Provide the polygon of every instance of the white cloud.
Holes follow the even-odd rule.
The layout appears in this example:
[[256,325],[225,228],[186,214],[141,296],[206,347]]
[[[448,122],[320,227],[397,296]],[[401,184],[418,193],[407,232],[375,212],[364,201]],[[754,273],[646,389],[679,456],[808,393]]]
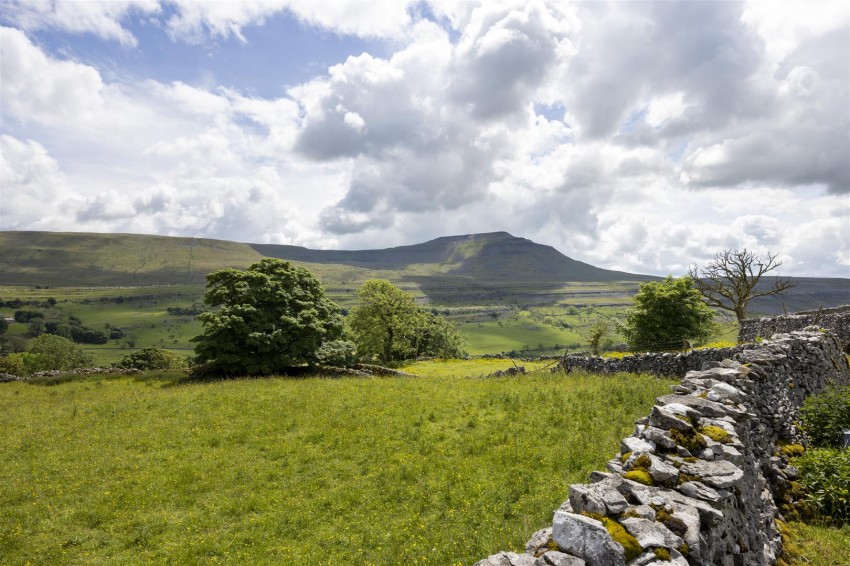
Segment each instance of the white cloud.
[[115,40],[127,47],[134,47],[138,45],[138,40],[134,35],[122,26],[121,21],[131,14],[150,15],[161,11],[160,3],[156,0],[96,0],[74,1],[26,0],[21,1],[3,0],[0,4],[0,9],[4,14],[3,18],[24,30],[56,29],[73,33],[91,33],[105,40]]
[[385,0],[371,0],[367,2],[324,1],[319,3],[307,0],[244,0],[240,2],[226,2],[187,0],[168,0],[176,9],[176,13],[167,20],[166,28],[173,39],[197,43],[204,41],[208,37],[225,39],[232,36],[243,42],[247,41],[242,32],[245,27],[263,24],[267,18],[288,11],[305,24],[328,30],[334,33],[364,37],[389,38],[402,36],[411,21],[408,11],[411,1]]
[[[251,37],[244,31],[288,10],[306,25],[340,34],[385,38],[389,54],[363,53],[339,62],[327,72],[277,98],[259,98],[238,87],[127,79],[91,64],[50,56],[20,29],[2,29],[2,227],[121,231],[203,236],[326,247],[376,247],[406,244],[448,234],[505,230],[554,246],[579,260],[629,271],[677,274],[728,246],[781,252],[786,274],[848,276],[850,159],[848,19],[843,6],[828,4],[825,16],[791,2],[772,12],[757,4],[718,2],[588,3],[576,5],[543,2],[455,3],[311,3],[281,2],[209,3],[123,4],[123,11],[92,3],[84,8],[109,20],[78,17],[76,26],[56,23],[71,3],[30,9],[30,25],[4,16],[18,28],[87,31],[131,46],[135,40],[123,26],[135,17],[156,16],[179,42]],[[421,18],[430,11],[438,22]]]
[[60,171],[57,161],[51,157],[42,145],[32,140],[22,141],[8,135],[0,135],[0,187],[2,187],[2,199],[0,199],[0,226],[3,230],[52,229],[58,224],[68,228],[68,223],[64,220],[73,209],[74,194],[70,191],[65,177]]

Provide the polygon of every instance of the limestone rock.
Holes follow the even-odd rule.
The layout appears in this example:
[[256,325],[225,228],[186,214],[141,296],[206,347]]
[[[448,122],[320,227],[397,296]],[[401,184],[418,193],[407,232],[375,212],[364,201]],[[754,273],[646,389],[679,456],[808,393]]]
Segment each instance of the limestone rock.
[[548,549],[548,544],[551,539],[552,530],[550,526],[539,530],[534,533],[531,538],[526,544],[525,549],[525,553],[535,556]]
[[707,461],[698,460],[695,462],[685,463],[680,470],[680,473],[699,477],[703,483],[713,487],[724,488],[732,487],[739,483],[744,475],[742,469],[730,462],[719,460],[709,462]]
[[654,442],[645,440],[634,436],[624,438],[621,442],[621,448],[620,446],[621,453],[634,452],[641,452],[654,453],[656,450],[656,446]]
[[727,383],[717,383],[709,391],[707,395],[708,400],[713,401],[720,402],[728,400],[737,403],[741,402],[748,396],[739,389]]
[[584,516],[559,511],[554,514],[552,537],[556,544],[567,553],[584,559],[588,566],[625,566],[625,555],[623,547],[614,541],[601,522]]
[[534,564],[534,566],[585,566],[586,562],[583,560],[574,556],[558,551],[550,551],[538,558]]
[[585,512],[603,515],[622,513],[629,506],[625,498],[616,488],[623,481],[618,475],[603,481],[591,484],[576,484],[570,485],[570,491],[569,500],[574,511],[579,513]]
[[687,496],[714,503],[720,502],[723,499],[719,493],[715,490],[698,481],[689,481],[681,484],[678,489]]
[[[738,410],[714,401],[695,396],[690,396],[667,395],[657,399],[657,401],[666,405],[675,402],[692,408],[699,412],[706,417],[723,417],[731,414],[733,415],[740,412]],[[719,381],[719,385],[727,385],[724,383]]]
[[650,441],[663,448],[669,450],[675,449],[676,443],[669,432],[655,427],[649,426],[644,429],[642,433],[643,437],[647,440]]
[[683,539],[672,532],[665,526],[660,523],[641,518],[628,518],[620,521],[629,533],[637,539],[639,544],[644,548],[653,547],[677,548],[683,544]]
[[511,552],[502,551],[476,563],[475,566],[535,566],[535,557],[525,554],[519,555],[515,553]]
[[654,427],[666,430],[672,429],[690,433],[694,430],[691,424],[685,420],[680,419],[678,415],[667,408],[668,406],[661,407],[657,405],[652,408],[650,416],[650,424]]

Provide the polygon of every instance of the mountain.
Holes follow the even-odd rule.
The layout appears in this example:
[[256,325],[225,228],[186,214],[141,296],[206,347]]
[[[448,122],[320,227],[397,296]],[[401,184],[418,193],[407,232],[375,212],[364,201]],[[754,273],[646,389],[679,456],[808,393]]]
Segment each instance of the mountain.
[[[297,246],[241,243],[210,239],[140,235],[1,231],[0,236],[0,285],[96,286],[204,285],[208,273],[226,267],[244,268],[266,256],[290,260],[313,271],[336,297],[349,296],[367,278],[384,278],[423,294],[435,304],[555,303],[569,293],[594,296],[596,305],[606,301],[606,295],[626,297],[636,289],[638,282],[660,279],[656,277],[602,269],[567,257],[551,247],[503,232],[443,237],[419,244],[375,250],[313,250]],[[772,314],[850,303],[850,279],[791,278],[798,286],[784,296],[759,299],[752,302],[750,312]]]
[[252,248],[263,256],[317,264],[337,264],[376,270],[403,271],[421,271],[421,266],[427,265],[434,274],[482,279],[498,279],[566,282],[591,281],[641,281],[655,279],[655,277],[602,269],[567,257],[552,247],[538,244],[530,240],[513,236],[505,232],[442,237],[420,244],[373,250],[352,251],[344,250],[312,250],[296,246],[251,244]]

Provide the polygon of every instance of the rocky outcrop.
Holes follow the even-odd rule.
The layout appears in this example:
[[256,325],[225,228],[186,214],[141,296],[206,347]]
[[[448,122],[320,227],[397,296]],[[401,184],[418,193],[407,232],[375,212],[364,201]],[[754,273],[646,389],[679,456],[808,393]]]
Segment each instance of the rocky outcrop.
[[608,462],[607,471],[591,473],[592,483],[570,486],[569,499],[555,512],[551,529],[539,530],[529,542],[524,554],[500,553],[478,562],[478,566],[571,564],[640,566],[677,564],[762,565],[774,564],[781,551],[781,540],[774,521],[781,516],[778,506],[797,472],[777,448],[779,442],[799,442],[803,440],[794,425],[803,399],[831,383],[850,384],[850,370],[835,336],[818,330],[775,335],[772,340],[757,347],[736,352],[733,359],[709,362],[700,371],[690,371],[672,393],[658,398],[649,415],[637,421],[633,435],[623,440],[619,454]]

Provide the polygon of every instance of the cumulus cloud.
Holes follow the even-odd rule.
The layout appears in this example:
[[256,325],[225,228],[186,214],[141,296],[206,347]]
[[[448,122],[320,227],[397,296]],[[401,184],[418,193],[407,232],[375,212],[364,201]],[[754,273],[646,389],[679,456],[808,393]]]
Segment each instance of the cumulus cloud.
[[[447,234],[504,230],[551,245],[576,258],[605,267],[660,274],[678,274],[726,247],[744,247],[781,252],[787,274],[849,275],[850,118],[848,8],[845,2],[827,2],[817,11],[798,3],[660,2],[643,3],[477,2],[333,2],[320,4],[290,0],[233,3],[176,1],[170,2],[6,3],[3,17],[0,95],[3,119],[2,224],[16,229],[45,227],[190,235],[327,247],[368,248],[412,243]],[[173,41],[210,43],[229,38],[251,43],[251,29],[281,14],[293,15],[307,28],[384,40],[384,52],[355,53],[276,98],[261,98],[241,86],[132,79],[45,49],[29,33],[40,29],[89,34],[144,51],[130,24],[160,25]]]
[[148,15],[159,13],[162,9],[158,0],[87,0],[83,2],[70,2],[43,0],[17,1],[13,0],[3,0],[0,4],[5,20],[24,30],[57,29],[73,33],[91,33],[105,40],[114,40],[127,47],[134,47],[138,45],[138,39],[120,23],[131,14]]
[[57,162],[40,143],[32,140],[23,141],[5,134],[0,136],[0,187],[2,187],[2,200],[0,200],[0,228],[5,230],[50,229],[58,222],[65,227],[69,226],[61,219],[73,210],[74,195],[60,170]]

